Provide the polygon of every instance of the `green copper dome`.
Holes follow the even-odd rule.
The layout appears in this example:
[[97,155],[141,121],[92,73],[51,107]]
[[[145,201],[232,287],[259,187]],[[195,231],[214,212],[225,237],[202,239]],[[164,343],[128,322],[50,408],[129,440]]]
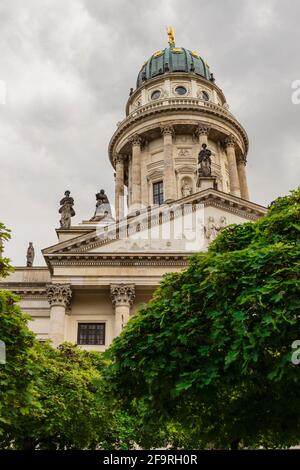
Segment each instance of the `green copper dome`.
[[213,76],[210,71],[208,64],[196,53],[184,48],[171,46],[156,52],[151,56],[149,60],[144,63],[138,75],[137,82],[137,88],[143,84],[147,80],[165,73],[180,72],[193,73],[213,82],[214,80]]

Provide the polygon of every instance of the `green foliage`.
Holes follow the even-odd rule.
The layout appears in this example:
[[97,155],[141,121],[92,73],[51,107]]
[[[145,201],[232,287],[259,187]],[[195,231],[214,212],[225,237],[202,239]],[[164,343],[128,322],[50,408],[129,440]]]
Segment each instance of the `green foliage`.
[[57,349],[53,349],[48,343],[37,345],[33,352],[35,361],[38,365],[35,381],[39,406],[26,417],[19,417],[18,423],[19,431],[17,435],[12,437],[14,448],[21,449],[53,449],[57,450],[72,449],[116,448],[129,446],[126,440],[127,436],[122,435],[122,419],[126,421],[126,416],[119,412],[116,416],[111,402],[105,401],[102,391],[103,386],[101,372],[104,366],[104,361],[100,354],[80,350],[77,346],[65,342]]
[[[107,373],[112,393],[119,397],[124,407],[130,408],[134,413],[138,403],[143,403],[142,426],[147,427],[149,423],[161,430],[164,436],[173,422],[180,426],[183,434],[182,445],[189,447],[194,441],[194,447],[234,447],[239,442],[246,447],[285,447],[300,441],[300,400],[298,390],[300,383],[298,368],[291,363],[291,343],[300,338],[298,321],[300,306],[300,247],[299,242],[300,188],[284,198],[280,198],[271,205],[267,216],[255,222],[226,228],[212,244],[207,253],[192,256],[188,269],[181,273],[167,275],[149,303],[141,308],[112,346],[110,351],[112,362]],[[169,435],[169,442],[176,442],[175,436]]]
[[[2,290],[0,294],[0,339],[6,344],[6,364],[0,364],[0,449],[91,449],[95,448],[110,449],[126,449],[132,447],[136,439],[132,418],[117,408],[115,400],[104,393],[103,370],[106,366],[106,361],[100,353],[83,351],[71,344],[64,344],[58,349],[53,349],[49,343],[40,344],[29,329],[27,324],[29,317],[22,313],[17,303],[20,299],[10,292]],[[6,276],[11,270],[8,260],[2,257],[3,250],[0,242],[0,276]],[[9,239],[9,232],[0,223],[0,241]]]
[[[18,298],[10,292],[4,291],[0,291],[0,340],[4,342],[6,347],[6,364],[0,364],[0,442],[7,442],[7,429],[14,427],[18,416],[29,414],[37,404],[35,391],[32,382],[32,377],[35,369],[35,365],[30,353],[34,340],[34,335],[29,330],[27,326],[28,317],[22,313],[17,304]],[[3,257],[3,242],[9,240],[10,236],[9,232],[0,222],[0,277],[5,277],[12,271],[7,258]]]
[[3,256],[4,242],[9,240],[10,238],[10,232],[0,221],[0,277],[5,277],[13,270],[9,263],[9,259],[4,257]]

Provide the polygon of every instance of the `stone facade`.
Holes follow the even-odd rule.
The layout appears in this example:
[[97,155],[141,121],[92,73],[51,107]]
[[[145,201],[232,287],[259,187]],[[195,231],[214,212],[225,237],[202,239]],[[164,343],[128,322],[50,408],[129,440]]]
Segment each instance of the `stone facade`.
[[[111,139],[108,151],[115,174],[115,217],[92,218],[77,225],[71,225],[70,218],[57,229],[58,242],[42,251],[47,266],[42,268],[28,267],[16,268],[14,273],[0,282],[0,288],[13,290],[21,297],[20,306],[33,317],[30,325],[40,340],[51,339],[55,347],[65,340],[77,343],[83,348],[104,351],[124,327],[141,303],[148,301],[165,273],[183,270],[187,265],[187,259],[192,253],[207,249],[208,245],[226,225],[255,220],[265,214],[265,208],[249,200],[246,170],[248,139],[246,132],[238,121],[229,111],[224,94],[214,82],[191,72],[167,72],[146,81],[130,94],[126,108],[126,116],[118,126]],[[211,177],[200,177],[198,170],[198,154],[204,143],[211,152]],[[176,91],[180,86],[186,93],[180,97]],[[154,187],[160,192],[155,200]]]

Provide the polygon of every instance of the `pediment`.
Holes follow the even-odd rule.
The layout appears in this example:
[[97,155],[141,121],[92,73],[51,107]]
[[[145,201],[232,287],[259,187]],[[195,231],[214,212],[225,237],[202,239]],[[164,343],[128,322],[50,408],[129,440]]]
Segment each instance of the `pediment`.
[[[107,253],[134,253],[141,252],[145,254],[154,252],[161,253],[173,253],[185,251],[194,251],[191,244],[187,244],[187,240],[192,237],[192,230],[200,237],[206,237],[205,232],[209,217],[218,221],[223,220],[222,224],[240,223],[257,219],[266,213],[266,209],[259,205],[213,189],[208,189],[183,198],[171,204],[161,206],[150,211],[146,209],[139,215],[122,220],[118,225],[114,223],[105,227],[96,227],[91,232],[57,244],[43,250],[43,254],[46,260],[54,256],[67,255],[74,257],[89,255],[99,255]],[[197,229],[191,227],[190,232],[182,232],[182,223],[190,224],[189,219],[198,221]],[[199,237],[198,244],[193,245],[197,252],[200,248],[199,243],[207,245],[207,240],[201,241]],[[169,230],[173,223],[173,229]]]

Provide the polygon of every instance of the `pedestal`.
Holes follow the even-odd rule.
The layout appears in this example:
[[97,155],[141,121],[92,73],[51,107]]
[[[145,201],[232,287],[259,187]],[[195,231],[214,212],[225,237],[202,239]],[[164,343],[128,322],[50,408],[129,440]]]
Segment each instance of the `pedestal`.
[[217,180],[216,176],[212,176],[206,177],[198,175],[196,186],[200,188],[201,191],[208,189],[217,189],[217,184],[216,180]]

